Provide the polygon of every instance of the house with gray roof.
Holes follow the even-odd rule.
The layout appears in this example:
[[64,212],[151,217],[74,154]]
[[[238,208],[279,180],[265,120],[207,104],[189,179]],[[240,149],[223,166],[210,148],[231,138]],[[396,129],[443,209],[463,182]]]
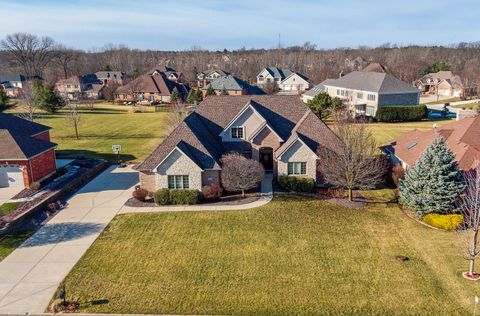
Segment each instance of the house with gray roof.
[[265,67],[257,76],[257,85],[261,87],[269,82],[275,82],[280,90],[289,91],[303,91],[308,90],[311,86],[309,78],[302,74],[294,72],[289,69],[285,68],[271,67]]
[[31,80],[42,80],[42,78],[38,76],[27,77],[27,76],[20,74],[12,74],[0,73],[0,88],[5,91],[8,96],[16,98],[21,96],[25,83]]
[[405,106],[418,105],[420,97],[420,93],[419,89],[397,78],[390,74],[386,73],[359,71],[355,71],[337,79],[328,79],[321,84],[325,87],[323,92],[327,92],[330,96],[342,99],[347,106],[358,115],[375,116],[377,109],[382,106]]
[[206,96],[207,91],[211,86],[217,95],[225,94],[235,96],[241,95],[264,94],[264,93],[260,88],[252,86],[248,83],[239,78],[229,74],[227,75],[218,77],[202,88],[203,95]]
[[175,129],[136,169],[140,172],[141,186],[150,192],[161,188],[194,189],[200,190],[203,186],[213,183],[220,184],[222,166],[221,159],[223,154],[234,151],[261,162],[267,172],[272,172],[274,176],[287,175],[313,178],[317,184],[322,184],[322,179],[318,172],[318,148],[323,147],[334,150],[338,143],[338,138],[297,96],[277,95],[245,96],[209,96],[190,114]]

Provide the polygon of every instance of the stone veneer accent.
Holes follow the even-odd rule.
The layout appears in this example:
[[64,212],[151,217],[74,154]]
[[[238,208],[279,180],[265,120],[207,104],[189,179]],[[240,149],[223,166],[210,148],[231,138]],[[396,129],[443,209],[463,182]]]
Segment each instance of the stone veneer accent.
[[310,149],[297,140],[281,157],[278,161],[278,175],[288,175],[288,162],[307,162],[307,177],[310,177],[316,180],[317,172],[317,159],[312,153]]
[[168,188],[168,175],[189,175],[189,188],[194,189],[201,190],[202,186],[202,170],[189,158],[176,148],[157,168],[156,179],[156,185],[157,189],[162,188]]

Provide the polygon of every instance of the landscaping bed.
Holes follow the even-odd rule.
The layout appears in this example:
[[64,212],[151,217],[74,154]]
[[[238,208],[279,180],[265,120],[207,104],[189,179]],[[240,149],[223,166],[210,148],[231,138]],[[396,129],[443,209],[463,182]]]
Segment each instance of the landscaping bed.
[[[242,197],[241,194],[229,195],[223,196],[218,199],[213,201],[211,200],[201,200],[198,205],[204,205],[202,206],[209,205],[215,206],[226,205],[241,205],[250,203],[258,200],[261,196],[259,192],[254,193],[247,193],[245,197]],[[133,207],[153,207],[158,206],[154,202],[152,198],[142,202],[137,199],[132,197],[125,204],[126,206]]]

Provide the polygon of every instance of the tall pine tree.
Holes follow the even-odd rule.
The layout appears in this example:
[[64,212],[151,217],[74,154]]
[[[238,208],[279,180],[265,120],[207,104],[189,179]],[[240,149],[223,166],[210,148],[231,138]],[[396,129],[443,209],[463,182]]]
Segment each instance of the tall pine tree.
[[445,213],[465,186],[453,152],[447,147],[443,138],[439,137],[429,146],[424,151],[415,166],[408,168],[404,179],[399,183],[400,193],[401,202],[419,214],[422,217],[427,214],[432,212],[439,213]]

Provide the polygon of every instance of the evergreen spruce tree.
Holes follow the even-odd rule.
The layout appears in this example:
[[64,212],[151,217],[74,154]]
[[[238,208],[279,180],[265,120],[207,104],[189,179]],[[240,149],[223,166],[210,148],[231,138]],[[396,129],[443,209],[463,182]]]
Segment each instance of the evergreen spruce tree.
[[427,214],[432,212],[439,213],[445,213],[465,186],[453,152],[447,147],[443,138],[439,137],[429,146],[425,150],[422,154],[416,165],[408,169],[405,175],[405,179],[401,181],[399,185],[401,202],[417,213],[422,217]]

